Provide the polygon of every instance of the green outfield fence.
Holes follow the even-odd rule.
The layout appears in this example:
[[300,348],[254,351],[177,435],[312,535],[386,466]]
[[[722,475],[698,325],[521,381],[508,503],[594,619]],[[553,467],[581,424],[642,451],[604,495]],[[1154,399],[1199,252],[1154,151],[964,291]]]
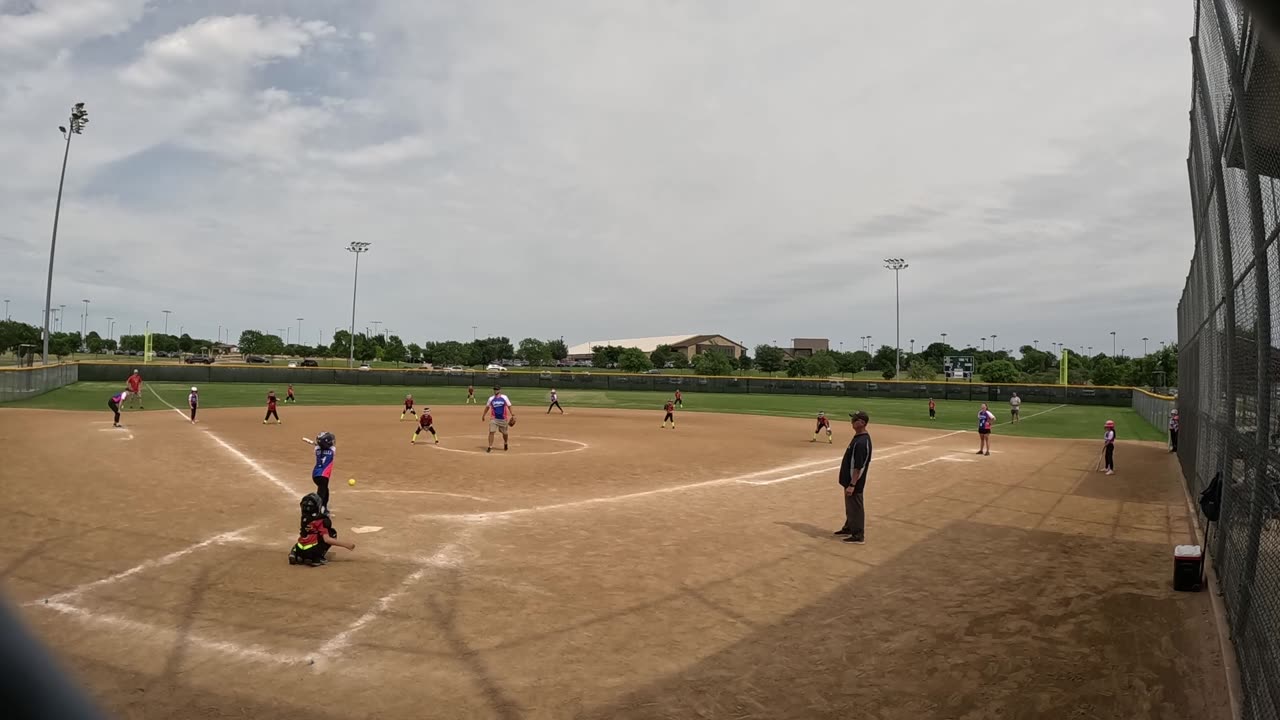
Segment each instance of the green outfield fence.
[[[1129,387],[1010,384],[988,384],[979,382],[826,380],[774,377],[708,377],[681,375],[601,373],[542,371],[492,373],[480,371],[455,374],[413,369],[373,369],[364,371],[335,368],[294,368],[258,365],[205,365],[147,364],[142,371],[146,380],[153,382],[172,382],[196,385],[221,382],[274,384],[327,384],[464,387],[470,384],[482,389],[498,384],[508,388],[556,388],[562,390],[593,390],[673,392],[678,389],[687,392],[806,395],[833,397],[881,397],[885,398],[959,400],[1005,404],[1014,392],[1027,402],[1115,406],[1136,406],[1137,401],[1169,403],[1169,399]],[[119,363],[80,363],[80,381],[123,381],[128,373]]]
[[1188,167],[1195,240],[1194,254],[1178,310],[1181,433],[1178,454],[1189,490],[1196,497],[1216,475],[1224,482],[1219,520],[1209,525],[1208,547],[1238,657],[1243,695],[1241,711],[1244,719],[1280,720],[1280,518],[1280,440],[1277,396],[1280,391],[1280,328],[1272,317],[1280,303],[1280,262],[1276,243],[1280,220],[1280,35],[1262,27],[1233,0],[1198,0],[1192,42],[1192,94]]
[[74,362],[47,366],[0,368],[0,403],[16,401],[33,397],[79,381],[79,366]]

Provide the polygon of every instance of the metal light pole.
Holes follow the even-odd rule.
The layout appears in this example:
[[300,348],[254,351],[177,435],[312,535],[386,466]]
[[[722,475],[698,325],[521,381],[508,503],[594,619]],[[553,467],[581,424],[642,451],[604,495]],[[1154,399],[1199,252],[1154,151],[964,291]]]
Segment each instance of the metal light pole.
[[290,340],[292,328],[288,327],[283,329],[284,341],[286,346],[290,344]]
[[59,314],[58,318],[59,326],[59,332],[63,331],[62,330],[62,326],[63,320],[65,316],[65,304],[59,304]]
[[991,334],[991,350],[993,353],[997,351],[996,340],[998,335],[995,334]]
[[942,341],[944,345],[946,344],[946,340],[948,333],[943,332],[941,335]]
[[82,343],[87,349],[88,320],[89,314],[89,306],[90,300],[86,299],[81,300],[85,304],[82,334]]
[[301,317],[296,318],[298,325],[298,330],[299,344],[303,343],[302,342],[302,330],[301,328],[303,319],[305,319]]
[[477,340],[477,327],[478,326],[474,325],[472,326],[473,332],[473,342]]
[[1038,350],[1038,340],[1033,340],[1033,349]]
[[1143,356],[1146,357],[1148,353],[1147,347],[1148,337],[1142,337],[1143,345]]
[[1113,351],[1112,356],[1114,357],[1116,354],[1116,331],[1111,331],[1110,334],[1112,336],[1113,344]]
[[107,335],[106,340],[110,340],[113,335],[114,317],[106,317],[105,319],[107,322]]
[[352,313],[350,329],[349,348],[349,368],[354,367],[354,336],[357,292],[358,284],[358,270],[359,258],[361,254],[369,251],[371,243],[367,242],[360,242],[352,241],[346,249],[355,255],[355,267],[353,279],[353,290]]
[[72,135],[81,134],[88,121],[88,115],[83,102],[79,102],[72,107],[68,127],[58,126],[66,140],[55,209],[55,215],[51,238],[50,259],[47,277],[42,354],[42,364],[47,364],[48,360],[50,333],[51,297],[53,271],[58,223],[60,216],[60,208],[70,144]]
[[4,299],[5,307],[5,315],[4,317],[7,322],[10,319],[9,310],[10,299]]
[[909,340],[910,346],[910,354],[914,354],[914,338],[913,338]]
[[899,283],[899,275],[900,271],[910,266],[901,258],[890,258],[883,261],[886,263],[884,267],[895,272],[895,317],[895,379],[899,377],[900,371],[900,306]]
[[168,333],[167,330],[167,326],[169,315],[173,312],[170,310],[161,310],[165,317],[164,329],[164,333],[167,337]]

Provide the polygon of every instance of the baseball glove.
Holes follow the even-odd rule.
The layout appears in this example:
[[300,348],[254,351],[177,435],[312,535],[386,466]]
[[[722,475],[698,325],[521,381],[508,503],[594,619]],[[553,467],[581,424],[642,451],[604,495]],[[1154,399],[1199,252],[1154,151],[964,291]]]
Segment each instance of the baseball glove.
[[509,427],[514,427],[516,423],[516,418],[512,417],[509,422]]

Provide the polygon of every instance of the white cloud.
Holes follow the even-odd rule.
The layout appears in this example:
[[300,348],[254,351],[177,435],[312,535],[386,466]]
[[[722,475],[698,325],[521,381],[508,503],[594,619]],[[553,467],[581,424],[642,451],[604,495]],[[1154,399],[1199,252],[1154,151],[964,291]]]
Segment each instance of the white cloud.
[[30,12],[10,12],[0,5],[0,51],[0,58],[9,53],[38,53],[46,56],[89,39],[114,35],[132,26],[141,16],[147,4],[146,0],[39,0],[30,7]]
[[214,84],[225,81],[238,81],[252,67],[278,60],[298,57],[306,47],[318,39],[335,33],[334,27],[325,22],[287,19],[263,20],[250,14],[224,17],[208,17],[147,43],[141,57],[122,71],[121,76],[126,84],[150,90],[179,89],[207,83]]

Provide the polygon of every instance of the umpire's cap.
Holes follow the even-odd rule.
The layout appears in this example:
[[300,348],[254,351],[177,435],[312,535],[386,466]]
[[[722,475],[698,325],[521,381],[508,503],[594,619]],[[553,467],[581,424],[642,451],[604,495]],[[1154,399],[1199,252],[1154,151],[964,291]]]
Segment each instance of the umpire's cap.
[[860,410],[850,414],[851,419],[857,420],[861,420],[865,423],[869,423],[869,415],[864,411]]

